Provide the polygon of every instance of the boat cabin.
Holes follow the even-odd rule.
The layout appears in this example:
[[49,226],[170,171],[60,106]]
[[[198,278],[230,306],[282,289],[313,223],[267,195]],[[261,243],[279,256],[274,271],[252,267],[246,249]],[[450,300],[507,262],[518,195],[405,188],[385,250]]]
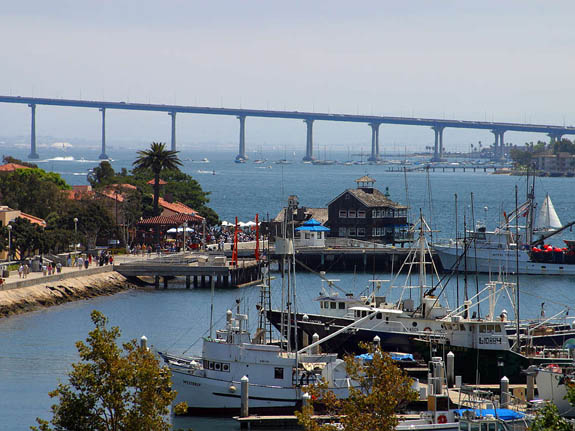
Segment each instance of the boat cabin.
[[454,346],[487,350],[509,350],[509,340],[504,326],[504,322],[489,320],[477,320],[465,319],[461,316],[452,316],[450,321],[444,323],[446,339]]

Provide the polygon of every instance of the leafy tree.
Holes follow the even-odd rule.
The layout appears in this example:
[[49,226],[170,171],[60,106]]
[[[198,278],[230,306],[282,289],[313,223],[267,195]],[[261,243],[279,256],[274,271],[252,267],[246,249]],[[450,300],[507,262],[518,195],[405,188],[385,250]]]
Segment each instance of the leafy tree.
[[154,193],[154,214],[159,216],[158,204],[160,193],[160,174],[166,170],[177,170],[182,164],[177,155],[178,151],[167,150],[164,143],[152,142],[150,149],[141,151],[138,152],[139,156],[133,163],[135,169],[149,169],[153,172],[154,178],[154,183],[153,187]]
[[9,224],[12,226],[11,239],[11,243],[12,255],[21,259],[23,259],[36,252],[36,251],[45,252],[49,249],[49,244],[45,241],[44,234],[44,229],[40,226],[36,224],[32,224],[29,220],[19,217],[14,220]]
[[65,181],[56,173],[46,172],[40,169],[22,169],[11,172],[5,172],[0,175],[0,197],[3,204],[15,209],[43,218],[50,213],[60,210],[63,205],[65,198],[61,191],[69,188]]
[[529,429],[531,431],[573,431],[573,427],[569,421],[559,415],[558,408],[552,403],[544,403],[546,404],[537,411],[536,416]]
[[78,341],[76,345],[81,361],[72,365],[68,384],[60,383],[56,389],[49,394],[58,401],[52,407],[53,416],[50,422],[37,418],[39,427],[30,427],[37,431],[65,431],[69,430],[102,431],[171,430],[171,425],[168,421],[169,407],[176,395],[171,389],[171,373],[167,367],[161,367],[158,360],[151,351],[138,346],[135,340],[123,344],[122,349],[116,344],[121,334],[118,327],[107,328],[108,320],[101,312],[93,311],[90,316],[96,328],[90,332],[86,342]]
[[327,389],[325,382],[305,388],[311,396],[312,402],[300,412],[296,412],[299,421],[305,429],[315,431],[340,429],[332,425],[319,425],[312,417],[314,404],[321,404],[331,415],[341,415],[341,424],[346,431],[393,431],[399,423],[395,413],[400,404],[416,400],[416,394],[411,388],[412,380],[399,368],[394,363],[390,356],[374,345],[363,343],[359,345],[366,350],[373,359],[365,364],[353,356],[345,356],[346,367],[349,377],[358,385],[349,389],[349,395],[347,399],[337,399],[333,392]]
[[115,179],[115,172],[110,162],[108,161],[102,161],[98,166],[94,168],[88,177],[88,180],[92,187],[99,187],[114,183]]

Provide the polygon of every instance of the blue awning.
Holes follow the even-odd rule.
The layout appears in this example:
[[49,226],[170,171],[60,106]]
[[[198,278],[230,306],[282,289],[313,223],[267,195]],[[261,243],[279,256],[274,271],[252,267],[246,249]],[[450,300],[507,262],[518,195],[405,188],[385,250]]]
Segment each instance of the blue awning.
[[313,219],[307,220],[309,221],[304,222],[302,226],[295,229],[296,231],[300,231],[319,232],[330,231],[330,229],[324,226],[318,221],[312,218]]
[[484,417],[490,415],[496,418],[503,420],[514,420],[523,418],[525,415],[522,413],[508,409],[500,409],[458,409],[454,412],[460,416],[465,412],[469,411],[473,411],[477,417]]

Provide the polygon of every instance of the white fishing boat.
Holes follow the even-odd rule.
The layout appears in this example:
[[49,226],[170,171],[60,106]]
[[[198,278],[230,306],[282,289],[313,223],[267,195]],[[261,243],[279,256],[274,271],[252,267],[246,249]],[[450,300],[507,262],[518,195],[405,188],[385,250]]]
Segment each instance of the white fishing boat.
[[344,362],[334,354],[323,354],[301,353],[286,350],[277,345],[263,344],[261,334],[254,340],[247,330],[247,315],[228,311],[226,327],[217,331],[214,338],[208,337],[203,340],[202,354],[198,356],[182,356],[160,353],[172,371],[173,389],[177,391],[176,403],[187,402],[189,414],[220,414],[231,415],[239,413],[241,401],[241,380],[246,375],[249,380],[249,399],[250,411],[255,413],[264,412],[292,411],[302,404],[302,387],[322,379],[328,382],[329,388],[341,397],[346,397],[351,383],[347,375]]
[[[434,244],[434,248],[445,270],[457,270],[461,272],[477,272],[493,274],[502,273],[517,273],[531,275],[575,275],[575,244],[571,241],[566,241],[566,247],[561,249],[554,247],[550,251],[548,246],[539,247],[547,239],[571,226],[574,222],[562,226],[550,199],[547,194],[535,223],[534,216],[534,194],[532,190],[526,201],[506,217],[505,222],[493,231],[488,231],[482,223],[477,223],[475,229],[466,231],[465,237]],[[519,217],[526,221],[517,235],[515,231],[514,220]]]

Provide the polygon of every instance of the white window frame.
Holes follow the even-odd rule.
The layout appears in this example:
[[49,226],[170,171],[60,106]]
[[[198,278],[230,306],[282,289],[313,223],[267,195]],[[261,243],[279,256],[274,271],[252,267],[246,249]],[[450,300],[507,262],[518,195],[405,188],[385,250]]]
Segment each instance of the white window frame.
[[340,208],[339,213],[339,218],[347,218],[347,210],[341,210]]

